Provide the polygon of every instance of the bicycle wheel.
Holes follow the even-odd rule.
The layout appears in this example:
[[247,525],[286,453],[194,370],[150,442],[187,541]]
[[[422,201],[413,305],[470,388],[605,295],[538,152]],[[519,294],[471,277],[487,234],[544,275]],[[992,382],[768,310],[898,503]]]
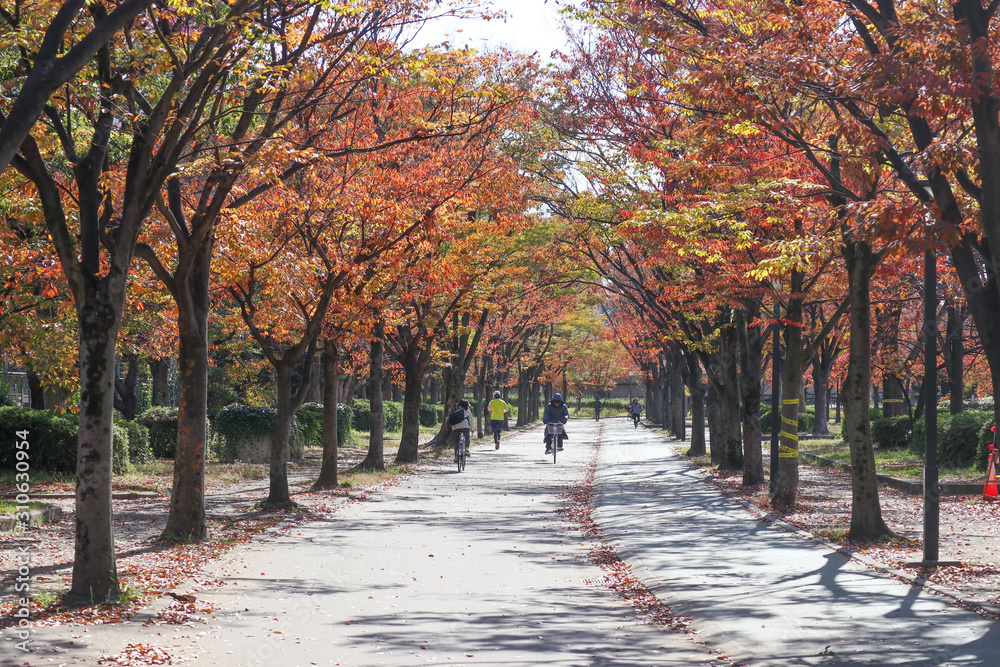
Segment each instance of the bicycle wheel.
[[464,432],[461,441],[461,445],[460,470],[464,471],[467,461],[467,453],[471,444],[471,434],[468,432]]
[[553,460],[553,464],[555,464],[557,459],[558,445],[559,439],[557,436],[553,436],[554,443],[552,449]]

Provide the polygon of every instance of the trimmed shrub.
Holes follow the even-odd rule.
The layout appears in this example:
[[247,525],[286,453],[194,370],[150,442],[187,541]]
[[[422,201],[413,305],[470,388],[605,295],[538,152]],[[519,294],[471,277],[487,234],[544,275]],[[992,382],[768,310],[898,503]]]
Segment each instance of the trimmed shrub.
[[938,450],[939,462],[942,466],[965,467],[971,466],[975,462],[980,446],[982,432],[985,425],[987,432],[993,421],[993,413],[979,411],[967,411],[952,416],[938,443]]
[[[421,404],[419,407],[419,422],[421,426],[428,427],[432,427],[440,425],[443,420],[443,408],[430,404]],[[442,420],[439,421],[438,416],[439,412],[442,413]]]
[[352,406],[348,404],[338,404],[338,445],[344,445],[352,441],[352,423],[353,419]]
[[[354,430],[367,432],[371,430],[371,405],[369,399],[355,399],[352,406],[352,426]],[[384,401],[383,408],[384,430],[388,432],[399,432],[402,427],[402,402]]]
[[175,457],[177,442],[178,420],[178,409],[174,407],[157,406],[144,411],[138,418],[139,423],[148,429],[150,447],[154,457],[171,459]]
[[[988,462],[989,446],[994,443],[997,434],[991,430],[994,425],[992,419],[984,424],[979,436],[977,452],[974,464],[974,468],[979,471],[985,473],[987,469]],[[995,450],[994,454],[995,458],[1000,452],[1000,450]],[[1000,440],[997,440],[997,446],[1000,447]]]
[[909,416],[902,415],[900,416],[877,419],[871,422],[871,432],[874,445],[881,448],[896,448],[909,446],[912,434],[912,428]]
[[[18,461],[26,461],[31,470],[45,470],[55,472],[74,473],[76,469],[78,438],[78,427],[72,420],[45,410],[35,410],[18,406],[0,407],[0,432],[13,442],[18,432],[27,431],[28,449],[20,449],[6,445],[0,448],[0,468],[15,469]],[[25,451],[28,458],[19,460],[17,452]]]
[[128,449],[129,461],[134,464],[148,461],[153,457],[150,445],[150,438],[148,429],[136,421],[122,420],[117,423],[128,432]]
[[[912,429],[912,437],[910,446],[910,450],[916,454],[921,455],[925,452],[925,421],[923,415],[921,418],[914,421]],[[938,424],[938,435],[937,439],[939,446],[943,439],[944,434],[950,424],[951,415],[948,411],[939,411],[937,416]]]
[[132,470],[132,464],[130,460],[130,437],[128,429],[123,426],[121,422],[114,422],[112,429],[112,442],[113,446],[112,463],[112,470],[114,474],[121,474],[126,473]]
[[384,430],[387,432],[398,432],[402,430],[402,420],[403,411],[401,402],[385,401],[383,405],[384,419]]
[[322,447],[323,405],[319,403],[304,403],[296,413],[296,419],[301,427],[303,432],[304,442],[306,446]]
[[352,414],[352,426],[353,430],[366,432],[370,430],[371,419],[370,410],[370,401],[366,399],[355,399],[351,406]]
[[[241,404],[232,404],[222,409],[216,417],[214,424],[218,433],[222,438],[218,453],[223,460],[241,460],[240,452],[241,448],[259,438],[263,439],[269,449],[277,412],[273,408],[248,406]],[[289,459],[298,459],[302,456],[304,444],[304,430],[296,418],[293,418],[289,436]],[[262,450],[259,456],[264,456]]]

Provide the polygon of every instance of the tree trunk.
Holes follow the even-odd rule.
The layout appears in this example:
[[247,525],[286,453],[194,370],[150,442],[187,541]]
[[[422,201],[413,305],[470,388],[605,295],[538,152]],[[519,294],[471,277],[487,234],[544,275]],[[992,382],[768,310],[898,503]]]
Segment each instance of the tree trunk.
[[29,400],[30,408],[36,410],[45,410],[44,391],[40,378],[33,369],[29,368],[26,371],[26,378],[29,389]]
[[338,487],[338,458],[339,442],[338,438],[339,346],[335,341],[328,340],[321,355],[322,367],[322,379],[323,426],[322,431],[323,449],[321,469],[317,480],[313,487],[314,490]]
[[117,396],[114,407],[122,414],[122,418],[128,420],[134,420],[138,413],[139,398],[138,393],[138,381],[139,369],[138,356],[135,352],[124,357],[127,370],[124,378],[115,377],[115,392]]
[[802,335],[803,305],[802,291],[804,282],[802,273],[793,270],[791,276],[790,296],[782,326],[785,345],[785,357],[782,367],[782,380],[781,395],[786,398],[782,399],[778,470],[773,485],[772,505],[781,509],[794,507],[796,502],[798,479],[798,415],[804,367]]
[[168,517],[164,537],[171,540],[192,541],[205,539],[207,532],[205,509],[205,465],[207,434],[207,402],[209,361],[208,338],[208,320],[210,308],[210,294],[209,290],[212,243],[206,243],[193,251],[197,255],[188,260],[190,268],[186,276],[178,274],[178,289],[175,300],[178,308],[179,349],[178,366],[179,401],[177,446],[174,465],[173,486]]
[[85,303],[77,305],[80,337],[79,355],[80,369],[80,407],[76,481],[75,554],[69,600],[90,603],[117,600],[120,594],[116,567],[113,525],[111,476],[112,471],[113,384],[115,376],[115,349],[120,320],[122,298],[107,295],[108,289],[92,288],[87,290]]
[[404,375],[405,389],[403,399],[403,420],[400,444],[395,459],[395,463],[417,463],[419,454],[419,410],[421,402],[421,394],[420,390],[426,370],[428,364],[422,362],[418,352],[398,359],[404,368]]
[[367,470],[384,470],[384,411],[382,391],[383,367],[383,342],[377,337],[372,340],[371,347],[371,360],[368,387],[369,387],[371,412],[369,446],[366,458],[360,463],[360,468]]
[[[444,370],[444,385],[446,410],[453,408],[462,397],[466,376],[472,360],[477,353],[478,347],[488,319],[488,310],[483,310],[474,326],[474,333],[470,339],[469,334],[465,333],[456,336],[451,345],[451,365]],[[430,444],[434,447],[448,446],[452,441],[451,428],[446,419]],[[471,322],[471,314],[464,314],[461,319],[461,327],[468,330]],[[452,330],[458,332],[460,322],[457,312],[453,317]]]
[[722,420],[717,388],[715,384],[709,381],[706,393],[706,413],[709,436],[708,440],[710,460],[713,465],[720,465],[724,457],[724,439],[723,435],[724,427]]
[[684,355],[686,362],[686,371],[684,375],[685,383],[691,396],[692,427],[691,434],[691,444],[685,455],[689,457],[697,457],[704,456],[706,452],[705,431],[706,419],[705,390],[702,383],[702,374],[698,359],[695,354],[689,352]]
[[829,409],[828,401],[829,397],[829,370],[825,367],[821,355],[815,355],[812,364],[812,375],[816,398],[813,434],[818,436],[829,435],[828,421]]
[[848,275],[850,308],[850,336],[847,374],[843,387],[845,411],[844,426],[846,438],[850,448],[852,488],[852,510],[849,537],[853,542],[869,542],[893,536],[882,518],[879,500],[873,446],[871,436],[868,398],[871,385],[871,321],[870,284],[874,263],[870,246],[862,242],[847,242],[843,251]]
[[169,387],[169,361],[164,359],[154,359],[150,358],[149,363],[151,382],[151,406],[170,406]]
[[311,384],[312,346],[305,356],[302,382],[297,389],[292,389],[292,378],[297,360],[294,355],[286,355],[276,367],[276,410],[274,426],[272,432],[269,462],[269,494],[263,505],[268,508],[283,508],[295,506],[290,496],[287,473],[287,467],[291,429],[297,409],[301,406]]
[[685,387],[680,366],[684,362],[675,355],[671,355],[670,360],[672,371],[670,380],[672,385],[671,394],[672,398],[670,408],[672,415],[672,419],[677,429],[674,434],[677,439],[681,440],[685,439],[686,414],[685,395]]
[[[743,456],[741,438],[740,399],[737,360],[737,331],[733,325],[725,324],[720,331],[718,351],[709,355],[709,361],[712,371],[709,375],[713,406],[709,412],[710,445],[713,463],[717,463],[720,469],[724,471],[741,470],[743,466]],[[713,407],[716,413],[712,414]]]
[[739,333],[739,354],[741,370],[740,381],[743,408],[742,415],[743,441],[743,486],[754,486],[765,482],[761,441],[760,406],[762,393],[763,349],[764,342],[759,324],[748,324],[747,320],[754,321],[758,319],[757,306],[750,306],[745,315],[741,310],[737,313]]
[[312,373],[311,373],[313,380],[310,384],[308,393],[304,402],[315,403],[322,403],[321,373],[322,363],[321,355],[315,355],[313,363]]
[[944,352],[948,359],[947,366],[950,401],[950,413],[954,415],[963,412],[964,406],[964,313],[960,307],[952,305],[947,312],[946,339]]

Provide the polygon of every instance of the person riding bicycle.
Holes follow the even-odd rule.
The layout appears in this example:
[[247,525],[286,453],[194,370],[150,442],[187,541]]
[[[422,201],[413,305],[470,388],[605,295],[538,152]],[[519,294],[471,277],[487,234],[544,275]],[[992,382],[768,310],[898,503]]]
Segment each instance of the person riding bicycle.
[[503,426],[504,414],[509,412],[511,406],[501,398],[501,392],[498,390],[493,392],[493,400],[487,405],[490,413],[490,423],[494,438],[495,444],[495,449],[500,449],[500,436]]
[[470,405],[469,401],[465,399],[461,399],[458,403],[457,408],[463,411],[462,419],[456,423],[451,424],[455,440],[454,448],[455,452],[455,461],[458,461],[459,448],[464,441],[465,455],[469,457],[470,453],[471,430],[473,425],[473,414],[470,409]]
[[[546,404],[544,411],[542,420],[544,424],[555,423],[560,423],[564,424],[568,421],[569,415],[568,409],[565,404],[560,393],[554,393],[550,403]],[[544,439],[546,447],[545,453],[548,454],[552,453],[552,449],[551,437],[547,430]],[[559,437],[559,442],[555,444],[560,452],[563,448],[563,442],[567,437],[564,431]]]
[[639,401],[638,397],[634,397],[628,408],[628,414],[633,419],[636,429],[638,425],[642,411],[642,406]]

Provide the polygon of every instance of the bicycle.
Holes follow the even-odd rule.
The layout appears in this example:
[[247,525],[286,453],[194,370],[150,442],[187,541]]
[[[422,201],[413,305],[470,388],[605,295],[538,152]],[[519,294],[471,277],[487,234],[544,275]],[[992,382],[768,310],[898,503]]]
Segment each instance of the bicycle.
[[470,433],[466,430],[455,430],[455,458],[457,465],[458,472],[462,472],[465,468],[466,462],[466,452],[470,444]]
[[565,433],[564,425],[558,422],[546,424],[546,432],[549,436],[549,440],[552,452],[553,460],[553,464],[556,464],[557,453],[561,446],[562,440]]

